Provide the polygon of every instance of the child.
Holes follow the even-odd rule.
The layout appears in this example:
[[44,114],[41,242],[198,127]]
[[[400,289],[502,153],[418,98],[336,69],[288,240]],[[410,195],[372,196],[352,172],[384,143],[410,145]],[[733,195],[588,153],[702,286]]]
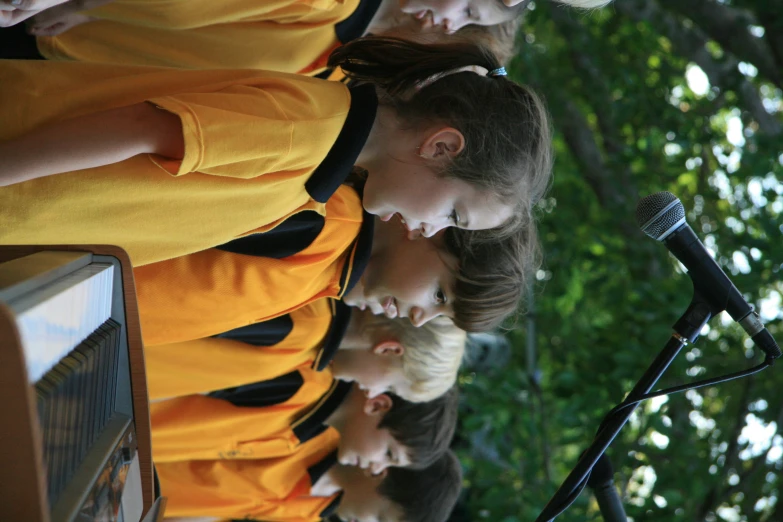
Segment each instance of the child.
[[334,357],[331,367],[335,379],[356,382],[370,399],[386,392],[392,393],[408,401],[419,402],[431,400],[441,395],[456,382],[457,374],[465,348],[466,334],[445,318],[437,318],[417,328],[405,319],[391,319],[365,311],[353,313],[356,317]]
[[425,470],[415,470],[402,468],[389,468],[383,475],[371,477],[361,476],[355,468],[336,467],[328,473],[326,478],[331,480],[344,492],[336,511],[337,516],[342,520],[363,522],[377,520],[387,522],[444,522],[448,519],[461,491],[462,474],[459,461],[451,451],[447,451],[436,461]]
[[[287,498],[278,502],[267,500],[242,511],[246,519],[258,518],[271,522],[303,522],[333,519],[355,522],[383,521],[388,522],[446,522],[457,500],[461,489],[462,476],[460,463],[451,451],[446,451],[425,470],[391,468],[376,476],[368,476],[356,468],[334,464],[328,457],[312,465],[296,490]],[[184,471],[183,476],[174,476],[168,469],[164,472],[173,479],[167,492],[166,480],[162,480],[162,493],[168,497],[167,514],[196,511],[191,503],[198,494],[204,495],[208,500],[198,507],[200,513],[216,512],[208,503],[224,502],[237,494],[233,482],[242,487],[244,498],[253,499],[265,493],[264,488],[256,486],[262,479],[272,475],[281,467],[260,460],[256,469],[246,466],[232,469],[226,474],[221,470],[212,470],[202,463],[179,463],[171,467]],[[216,522],[222,518],[213,516],[206,518],[178,518],[171,522]],[[205,477],[216,481],[209,487],[199,480]],[[191,489],[189,481],[194,482],[197,492]]]
[[[504,239],[483,242],[473,241],[474,235],[458,230],[426,240],[408,240],[406,230],[395,221],[384,222],[376,217],[372,236],[373,219],[363,223],[357,241],[341,255],[334,238],[342,232],[322,236],[333,228],[357,227],[328,213],[322,234],[299,253],[278,259],[255,251],[267,245],[263,233],[247,239],[258,242],[258,249],[248,243],[232,249],[212,249],[134,269],[143,337],[146,345],[167,344],[205,338],[279,316],[321,298],[343,298],[347,304],[391,317],[407,317],[417,327],[442,314],[451,317],[459,328],[468,331],[490,330],[516,309],[524,289],[524,277],[533,270],[527,263],[535,260],[536,242],[533,225],[518,230]],[[335,196],[350,198],[350,189],[344,186]]]
[[[550,177],[551,143],[544,106],[531,91],[504,78],[493,56],[470,44],[420,45],[389,38],[362,38],[340,48],[329,61],[365,84],[350,90],[340,83],[280,74],[248,71],[190,71],[74,63],[0,61],[0,122],[0,186],[0,213],[0,244],[61,243],[113,243],[125,248],[136,266],[204,250],[267,228],[302,207],[322,213],[323,204],[357,163],[368,172],[363,201],[364,209],[387,220],[397,213],[410,227],[431,235],[448,226],[481,230],[511,223],[540,196]],[[487,75],[455,69],[478,65]]]
[[[356,384],[337,381],[320,397],[311,398],[309,407],[301,400],[303,387],[315,389],[314,380],[330,374],[301,368],[296,372],[270,381],[214,392],[209,397],[191,396],[153,403],[151,420],[153,428],[153,458],[156,463],[190,460],[250,460],[282,457],[300,452],[305,445],[317,439],[323,444],[333,441],[340,463],[361,467],[377,473],[389,466],[422,467],[431,462],[433,448],[446,449],[454,433],[457,410],[457,394],[454,388],[435,400],[422,403],[413,403],[389,394],[382,394],[370,399]],[[286,399],[290,394],[291,398],[278,404],[274,401]],[[196,403],[201,407],[191,408]]]
[[309,368],[317,372],[329,367],[334,378],[357,383],[371,398],[389,390],[407,401],[420,402],[434,399],[454,384],[464,349],[466,335],[448,320],[434,320],[418,329],[404,319],[391,320],[384,316],[374,316],[368,311],[352,310],[339,301],[321,299],[283,316],[247,328],[235,330],[215,337],[166,345],[147,346],[145,352],[149,397],[154,401],[194,394],[200,394],[280,377],[300,367]]
[[[388,35],[391,30],[398,36],[404,31],[414,37],[421,32],[442,34],[455,31],[469,23],[484,27],[511,21],[525,8],[507,8],[499,2],[473,1],[475,15],[468,19],[463,9],[446,4],[432,5],[432,17],[416,16],[418,10],[409,8],[401,10],[398,0],[322,0],[315,2],[296,0],[278,0],[261,3],[225,2],[218,6],[202,0],[156,2],[128,0],[110,2],[92,9],[69,2],[37,15],[29,31],[37,37],[37,46],[42,56],[52,60],[70,60],[131,65],[146,65],[201,69],[220,68],[247,68],[306,74],[318,74],[324,67],[329,54],[334,48],[367,34]],[[437,18],[437,24],[428,21]]]
[[[167,346],[154,347],[146,360],[150,371],[150,386],[154,391],[158,380],[169,377],[182,385],[179,391],[199,391],[195,394],[154,402],[151,406],[155,460],[242,458],[285,454],[297,448],[304,433],[311,433],[303,424],[291,432],[290,428],[306,411],[311,419],[324,419],[346,394],[353,394],[353,400],[375,399],[385,392],[393,392],[405,401],[422,402],[437,399],[453,386],[464,350],[465,334],[445,322],[415,328],[406,321],[370,317],[359,322],[374,322],[377,326],[357,325],[346,336],[329,367],[320,371],[309,362],[257,383],[245,372],[235,375],[228,372],[242,362],[252,362],[252,368],[259,368],[261,360],[274,359],[277,351],[257,353],[198,350],[192,359],[186,350],[166,350]],[[174,359],[182,361],[182,367],[175,375],[171,363]],[[197,393],[208,393],[219,385],[233,385],[230,389],[213,391],[206,396]],[[357,382],[354,389],[344,382],[334,382],[335,377]],[[213,374],[204,381],[198,380],[207,368]],[[395,406],[398,411],[403,401],[396,401]],[[209,366],[199,368],[200,361]],[[180,343],[185,349],[189,343]]]

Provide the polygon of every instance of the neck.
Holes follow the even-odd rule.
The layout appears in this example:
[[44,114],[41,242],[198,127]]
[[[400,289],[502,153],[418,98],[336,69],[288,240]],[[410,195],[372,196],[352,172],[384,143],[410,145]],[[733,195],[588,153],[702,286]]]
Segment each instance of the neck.
[[312,485],[309,496],[328,497],[342,490],[344,481],[342,475],[344,475],[341,464],[335,464],[320,477],[316,483]]
[[311,496],[330,496],[345,489],[357,480],[357,474],[362,473],[359,469],[351,466],[347,466],[337,463],[328,470],[317,482],[311,489]]
[[379,105],[376,113],[376,117],[365,144],[356,161],[356,165],[368,169],[368,175],[372,175],[371,168],[376,163],[376,159],[386,155],[386,149],[392,136],[393,131],[396,127],[396,117],[394,112],[389,106]]
[[366,349],[368,346],[368,340],[364,338],[364,336],[361,331],[362,315],[365,313],[355,308],[351,313],[351,317],[346,331],[339,345],[339,350],[362,349]]
[[403,24],[406,18],[412,18],[400,10],[399,0],[382,0],[375,14],[368,25],[365,34],[382,34]]
[[345,398],[335,411],[326,419],[325,424],[335,429],[338,433],[342,434],[347,420],[349,417],[349,413],[352,409],[357,407],[361,408],[364,396],[360,389],[354,384]]

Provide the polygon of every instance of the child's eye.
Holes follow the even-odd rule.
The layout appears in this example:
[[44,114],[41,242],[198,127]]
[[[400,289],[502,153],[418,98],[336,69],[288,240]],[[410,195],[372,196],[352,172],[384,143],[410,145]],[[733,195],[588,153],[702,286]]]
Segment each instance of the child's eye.
[[457,212],[455,208],[450,215],[450,220],[454,225],[455,226],[459,226],[460,220],[459,214]]
[[388,458],[389,462],[393,462],[394,461],[394,457],[393,453],[391,449],[390,448],[387,452],[387,460]]
[[446,302],[446,298],[445,294],[442,289],[438,288],[435,295],[436,301],[439,304],[445,304]]

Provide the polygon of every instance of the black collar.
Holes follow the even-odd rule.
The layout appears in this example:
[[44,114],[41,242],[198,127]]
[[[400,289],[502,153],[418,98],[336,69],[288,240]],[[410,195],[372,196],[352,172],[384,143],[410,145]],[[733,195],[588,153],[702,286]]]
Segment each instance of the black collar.
[[300,444],[310,440],[324,431],[328,428],[325,423],[329,416],[333,414],[346,398],[352,387],[352,383],[343,381],[335,380],[330,390],[326,393],[315,407],[303,417],[298,420],[293,424],[292,429]]
[[342,297],[351,291],[356,284],[367,267],[371,254],[374,229],[374,216],[366,212],[363,212],[363,221],[358,235],[351,249],[350,256],[344,265],[339,284],[340,286],[340,292],[339,296]]
[[335,32],[339,41],[344,44],[363,36],[381,4],[381,0],[360,0],[359,4],[352,14],[346,19],[340,22],[335,25]]
[[351,316],[351,308],[342,301],[334,299],[330,300],[332,308],[332,321],[326,334],[324,342],[313,363],[312,368],[318,371],[322,371],[326,368],[333,358],[339,347],[347,330]]
[[[331,520],[333,516],[337,518],[336,511],[343,497],[343,492],[341,491],[325,509],[319,515],[322,520]],[[340,520],[338,517],[337,519],[339,522]]]
[[365,144],[374,123],[378,105],[377,95],[374,86],[366,84],[356,87],[350,88],[351,99],[349,111],[341,131],[325,158],[312,174],[305,184],[305,189],[312,198],[321,203],[325,203],[350,174],[359,155]]
[[320,461],[314,464],[310,467],[307,470],[312,486],[333,466],[337,463],[338,451],[336,450],[329,454]]

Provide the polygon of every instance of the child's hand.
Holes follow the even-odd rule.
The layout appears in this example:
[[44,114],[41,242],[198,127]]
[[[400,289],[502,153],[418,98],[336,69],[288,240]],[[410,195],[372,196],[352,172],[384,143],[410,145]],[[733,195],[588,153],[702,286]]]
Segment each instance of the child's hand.
[[68,2],[62,5],[42,12],[33,17],[28,24],[28,32],[35,36],[54,36],[62,33],[74,27],[93,20],[93,18],[78,12]]
[[66,0],[0,0],[0,27],[10,27],[19,23],[45,10],[68,1]]

